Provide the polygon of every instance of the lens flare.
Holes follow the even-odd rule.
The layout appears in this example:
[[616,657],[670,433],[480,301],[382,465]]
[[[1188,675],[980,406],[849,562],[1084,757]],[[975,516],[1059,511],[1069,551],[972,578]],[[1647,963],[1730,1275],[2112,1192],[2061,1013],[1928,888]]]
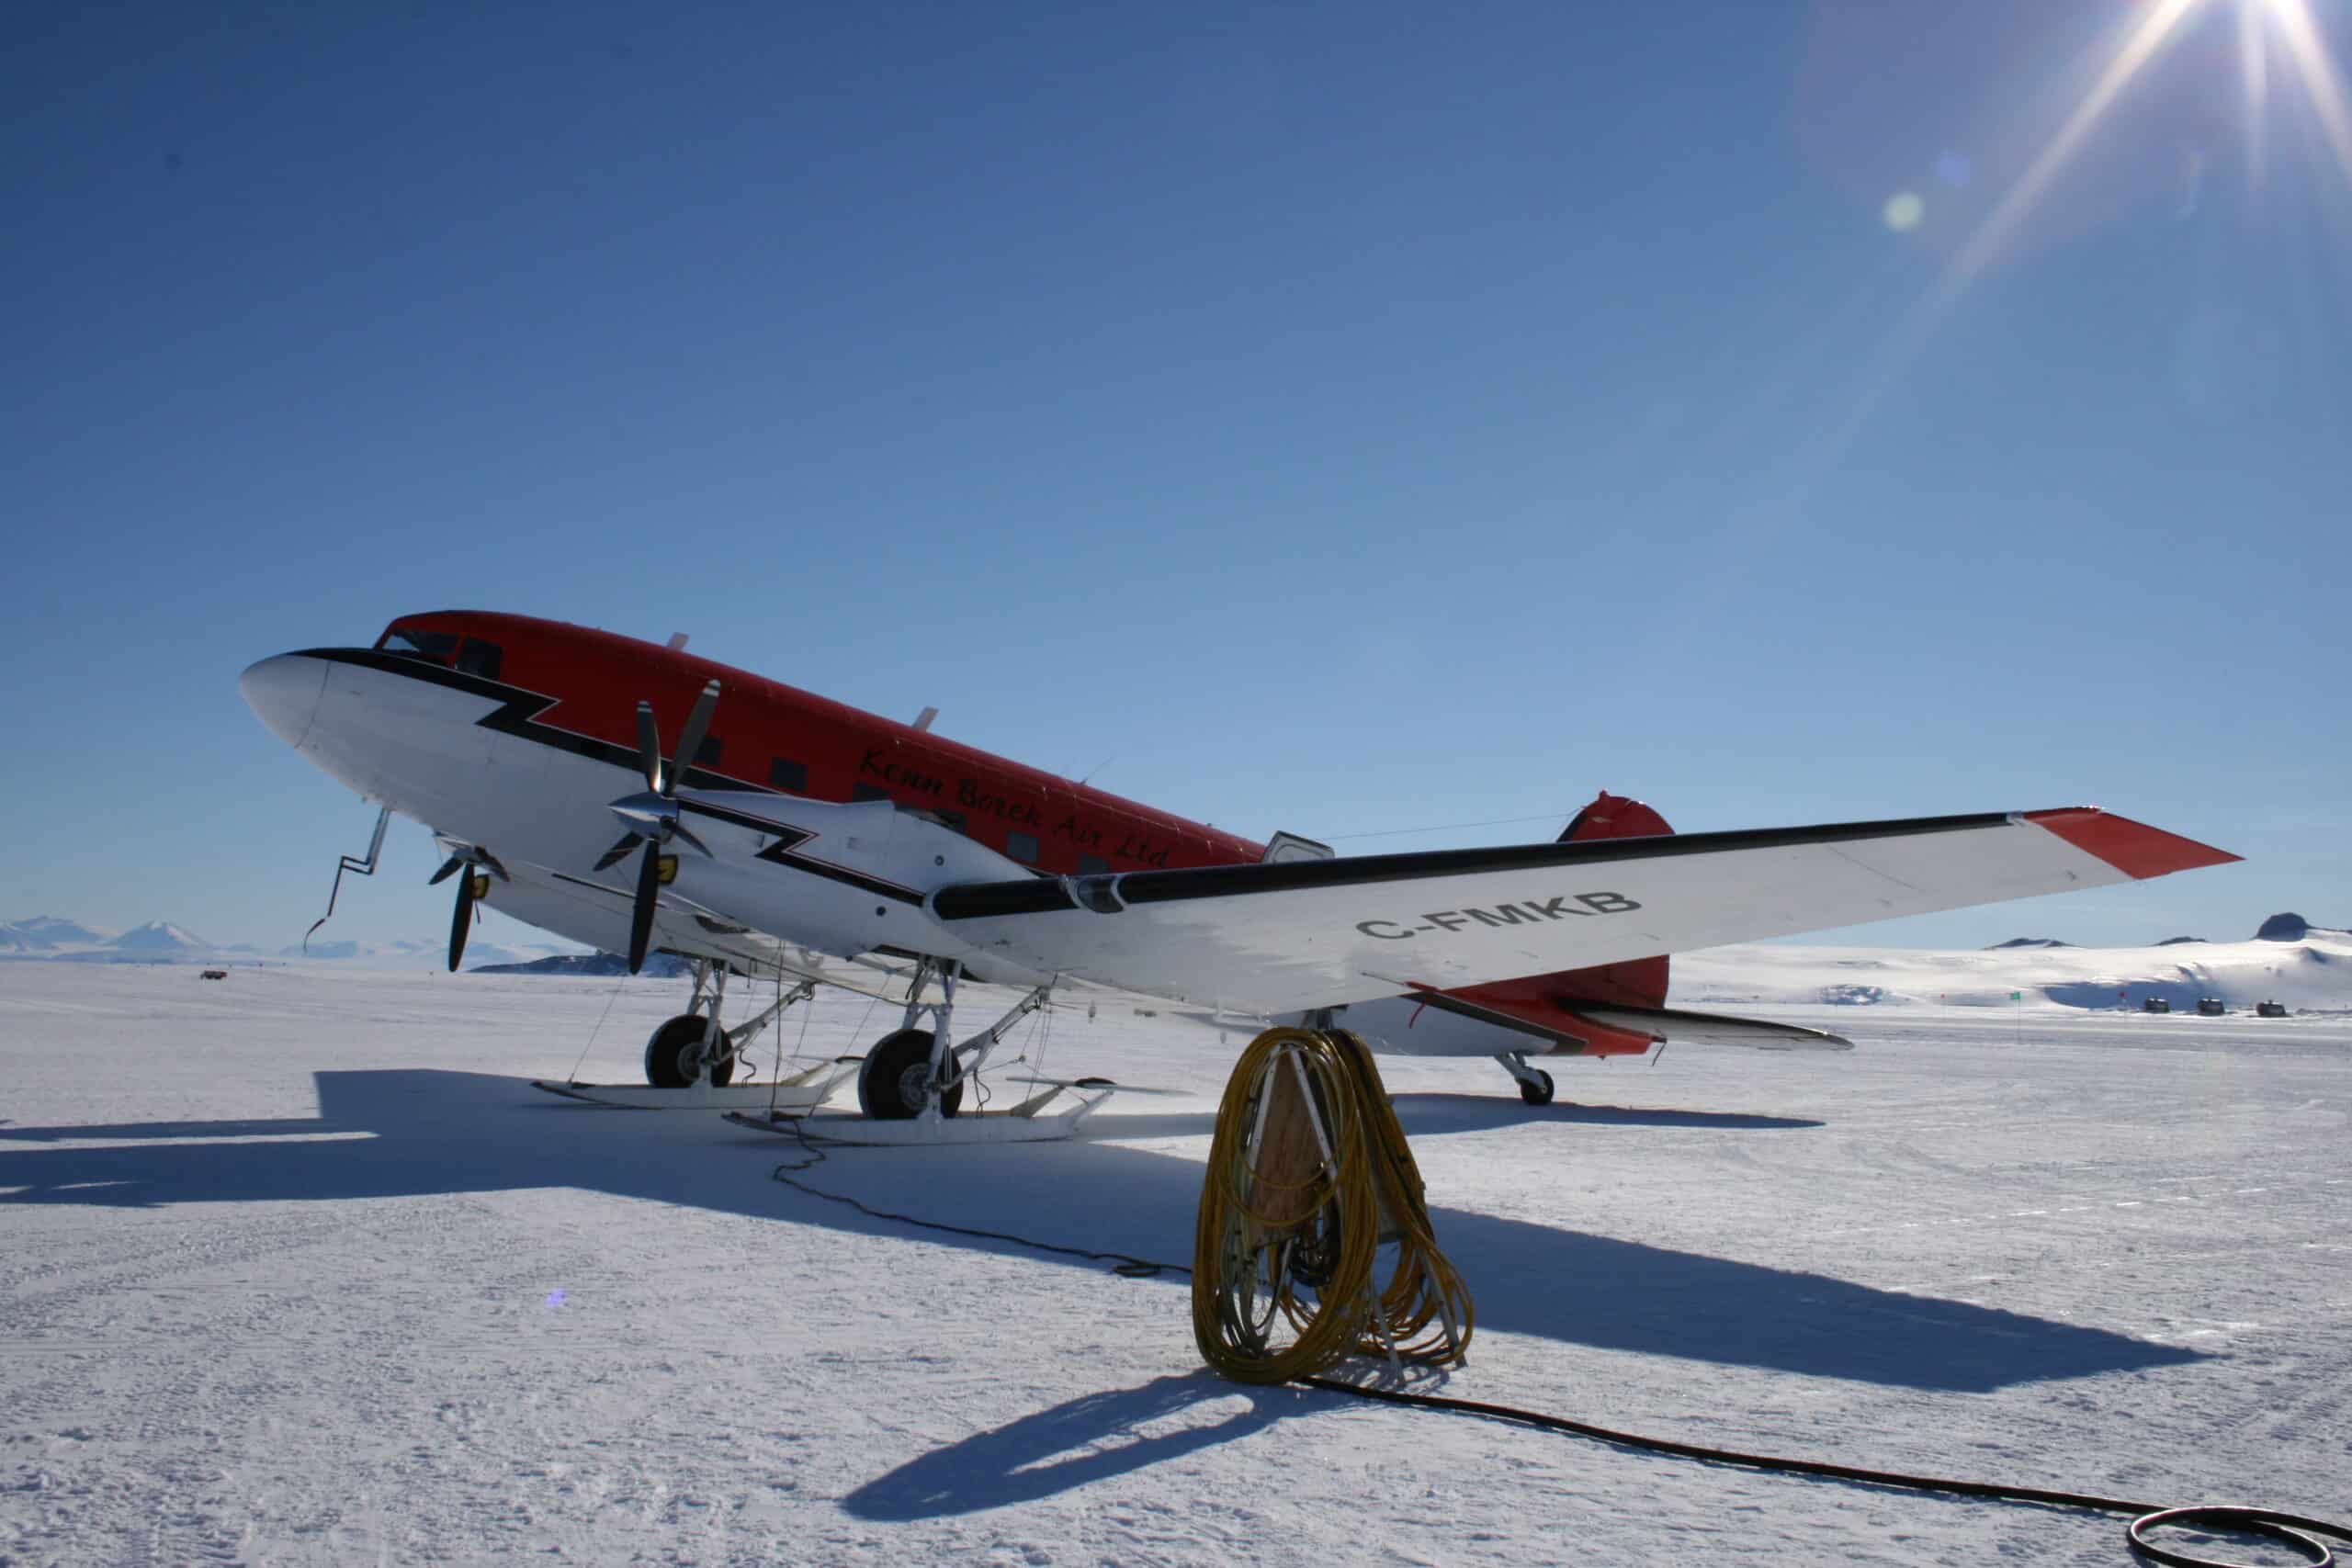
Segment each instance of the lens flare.
[[1955,259],[1939,292],[1944,305],[1985,267],[2126,86],[2161,51],[2188,17],[2209,0],[2156,0],[2129,34],[2076,108],[2002,198]]
[[2267,111],[2268,96],[2267,51],[2261,10],[2254,0],[2239,0],[2236,14],[2238,50],[2248,175],[2257,190],[2263,183],[2266,159]]
[[2319,34],[2307,0],[2240,0],[2242,6],[2258,4],[2285,44],[2287,55],[2302,79],[2308,97],[2324,128],[2332,149],[2347,179],[2352,179],[2352,107],[2348,107],[2345,85]]
[[[1951,259],[1892,335],[1858,388],[1861,408],[1872,404],[1926,343],[1970,286],[1989,265],[2125,89],[2211,0],[2147,0],[2078,104]],[[2267,96],[2267,39],[2276,36],[2299,75],[2347,178],[2352,178],[2352,113],[2343,82],[2312,18],[2309,0],[2239,0],[2241,73],[2250,106]],[[1893,203],[1884,216],[1894,227]]]

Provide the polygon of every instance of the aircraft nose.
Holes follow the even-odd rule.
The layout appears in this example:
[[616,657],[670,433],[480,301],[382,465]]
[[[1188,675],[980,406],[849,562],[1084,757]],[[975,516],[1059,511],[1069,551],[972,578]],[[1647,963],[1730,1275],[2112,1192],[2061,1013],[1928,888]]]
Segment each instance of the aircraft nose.
[[289,746],[300,746],[313,721],[323,690],[327,670],[326,661],[299,654],[284,654],[258,660],[244,671],[240,682],[242,695],[265,725]]

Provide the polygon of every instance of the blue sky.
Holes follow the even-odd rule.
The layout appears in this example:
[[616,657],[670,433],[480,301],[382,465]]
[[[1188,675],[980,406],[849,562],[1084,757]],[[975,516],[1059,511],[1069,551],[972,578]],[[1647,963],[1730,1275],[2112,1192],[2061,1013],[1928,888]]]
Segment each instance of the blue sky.
[[[2352,452],[2352,173],[2275,21],[2249,78],[2235,0],[2209,0],[2124,87],[2031,203],[2005,204],[2143,17],[2142,5],[1660,4],[1641,6],[18,6],[0,19],[0,167],[12,237],[0,251],[0,655],[6,661],[0,918],[174,919],[221,942],[295,941],[371,814],[266,734],[237,697],[238,671],[275,650],[367,640],[403,611],[503,607],[644,634],[902,718],[936,703],[944,733],[1255,835],[1283,827],[1368,850],[1548,837],[1599,786],[1647,798],[1684,830],[2096,802],[2242,852],[2249,863],[2131,888],[1870,928],[1866,941],[1966,946],[2030,931],[2094,942],[2245,934],[2276,908],[2352,922],[2344,611]],[[424,829],[405,825],[329,930],[341,937],[433,936],[447,918]],[[2312,0],[2337,74],[2352,16]]]

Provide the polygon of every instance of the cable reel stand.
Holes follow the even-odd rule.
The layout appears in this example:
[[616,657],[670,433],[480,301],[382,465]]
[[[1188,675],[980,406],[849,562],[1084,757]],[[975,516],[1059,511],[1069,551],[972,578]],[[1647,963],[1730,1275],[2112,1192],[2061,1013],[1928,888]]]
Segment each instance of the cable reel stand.
[[[1459,1366],[1472,1333],[1472,1303],[1465,1286],[1435,1245],[1419,1172],[1366,1045],[1345,1030],[1276,1028],[1260,1034],[1240,1056],[1221,1102],[1204,1179],[1195,1238],[1193,1303],[1196,1340],[1210,1367],[1241,1382],[1274,1383],[1322,1372],[1351,1354],[1382,1357],[1396,1371],[1406,1361]],[[1374,1279],[1385,1254],[1390,1261],[1384,1283]]]

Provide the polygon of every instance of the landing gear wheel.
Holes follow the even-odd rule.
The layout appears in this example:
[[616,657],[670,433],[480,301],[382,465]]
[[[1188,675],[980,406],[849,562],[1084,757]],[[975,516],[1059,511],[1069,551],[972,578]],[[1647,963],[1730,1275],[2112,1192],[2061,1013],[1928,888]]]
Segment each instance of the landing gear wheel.
[[[647,1083],[657,1088],[684,1088],[694,1084],[707,1026],[705,1018],[693,1014],[676,1016],[659,1026],[648,1041],[644,1063]],[[713,1065],[709,1080],[715,1087],[724,1087],[731,1081],[737,1059],[730,1055]]]
[[1533,1075],[1541,1083],[1532,1083],[1521,1079],[1519,1086],[1522,1100],[1531,1106],[1544,1106],[1552,1103],[1555,1096],[1555,1082],[1548,1073],[1538,1068]]
[[[902,1120],[914,1118],[922,1111],[930,1072],[933,1033],[929,1030],[903,1029],[883,1038],[868,1052],[859,1076],[858,1089],[861,1109],[866,1117],[876,1120]],[[940,1106],[943,1116],[956,1116],[964,1098],[964,1086],[960,1081],[942,1094]]]

